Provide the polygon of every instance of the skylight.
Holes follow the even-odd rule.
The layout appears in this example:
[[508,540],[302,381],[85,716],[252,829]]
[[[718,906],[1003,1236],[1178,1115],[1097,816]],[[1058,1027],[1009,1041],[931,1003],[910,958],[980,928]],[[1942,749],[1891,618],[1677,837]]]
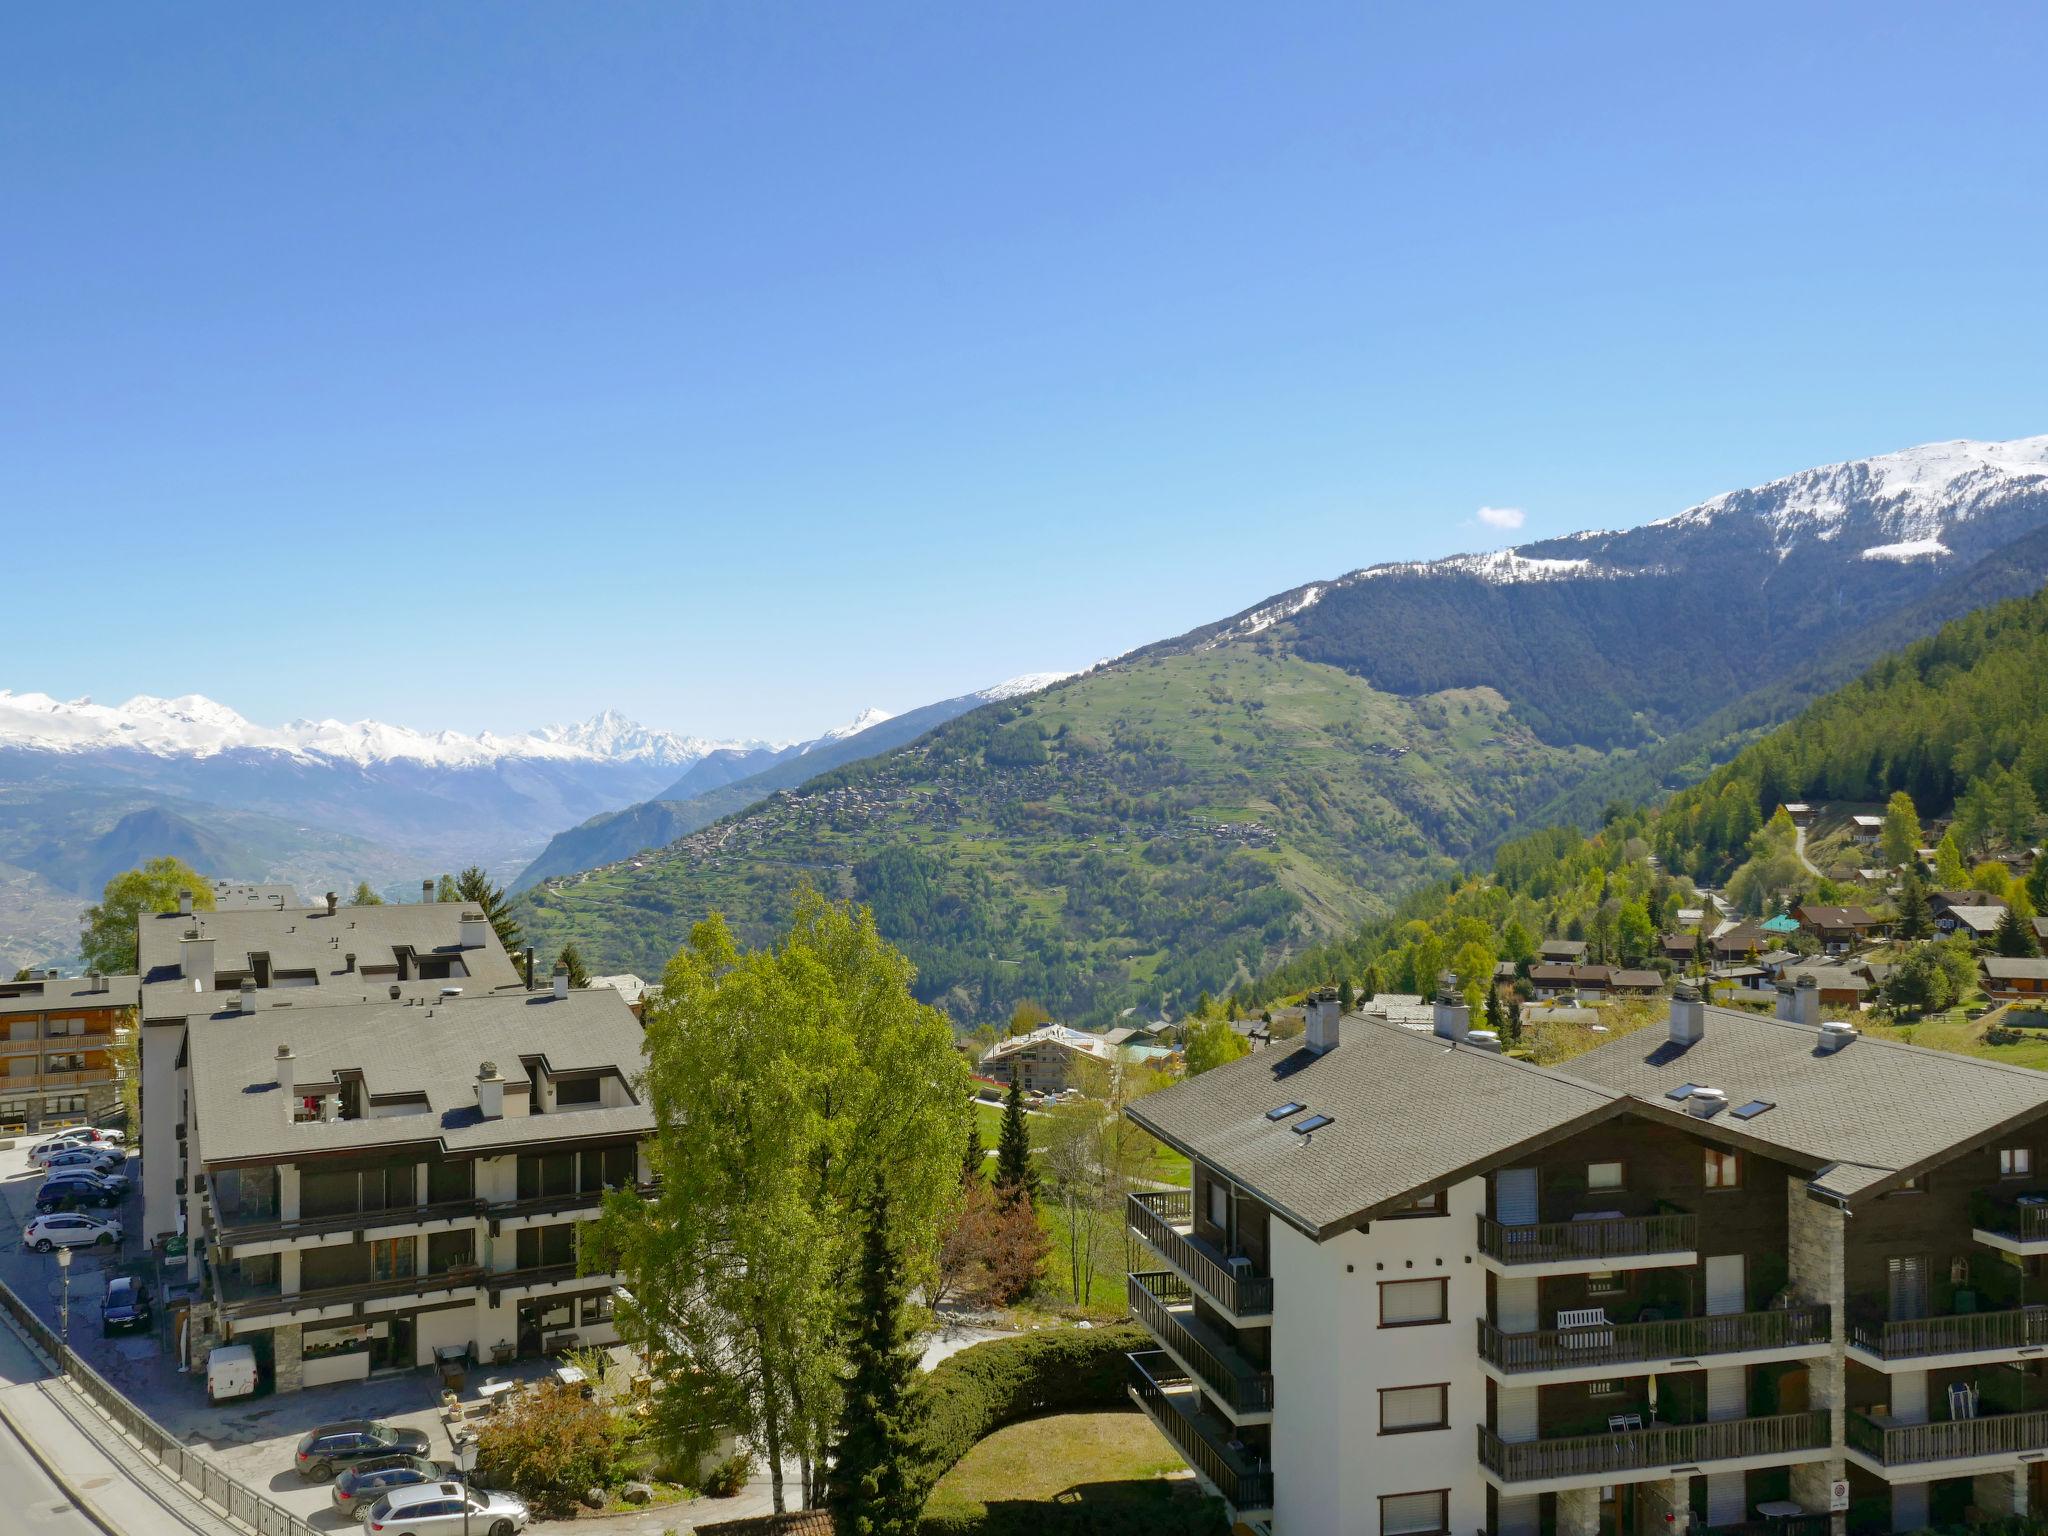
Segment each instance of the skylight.
[[1673,1101],[1682,1101],[1690,1097],[1694,1092],[1698,1091],[1699,1085],[1688,1082],[1673,1090],[1667,1091],[1666,1098]]
[[1266,1118],[1270,1121],[1279,1121],[1299,1112],[1305,1108],[1303,1104],[1296,1102],[1288,1102],[1266,1112]]
[[1775,1107],[1772,1101],[1752,1100],[1731,1111],[1733,1118],[1740,1120],[1750,1120]]
[[1307,1135],[1332,1123],[1332,1116],[1316,1114],[1290,1128],[1297,1134]]

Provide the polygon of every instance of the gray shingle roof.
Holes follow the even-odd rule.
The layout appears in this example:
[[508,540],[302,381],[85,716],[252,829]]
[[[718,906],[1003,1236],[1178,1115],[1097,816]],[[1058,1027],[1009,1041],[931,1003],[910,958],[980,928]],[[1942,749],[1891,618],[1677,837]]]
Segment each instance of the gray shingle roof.
[[[1556,1072],[1354,1014],[1342,1021],[1341,1045],[1319,1057],[1305,1049],[1277,1048],[1229,1063],[1139,1100],[1127,1112],[1135,1122],[1250,1189],[1293,1226],[1322,1237],[1415,1193],[1455,1181],[1515,1149],[1611,1114],[1626,1102],[1613,1092]],[[1290,1128],[1319,1113],[1333,1121],[1307,1139]],[[1303,1112],[1276,1123],[1266,1112],[1291,1101],[1306,1106]]]
[[[471,1151],[561,1139],[646,1133],[654,1124],[647,1103],[484,1120],[476,1107],[476,1079],[481,1062],[493,1061],[508,1080],[520,1077],[522,1060],[540,1059],[552,1073],[616,1067],[630,1083],[643,1068],[643,1032],[620,994],[610,989],[583,989],[557,1000],[549,991],[503,993],[410,1007],[381,1003],[317,1007],[310,1017],[289,1008],[190,1020],[187,1039],[191,1092],[202,1158],[211,1163],[437,1140],[450,1150]],[[360,1071],[370,1096],[425,1093],[426,1113],[293,1125],[277,1087],[276,1048],[290,1044],[297,1059],[295,1082],[307,1086],[333,1081],[343,1071]]]
[[1758,1098],[1776,1107],[1740,1123],[1724,1114],[1708,1124],[1771,1145],[1810,1170],[1841,1163],[1883,1172],[1855,1182],[1855,1189],[1929,1163],[2017,1118],[2048,1108],[2048,1073],[1861,1036],[1834,1053],[1820,1054],[1816,1030],[1800,1024],[1709,1006],[1703,1038],[1687,1046],[1670,1043],[1666,1030],[1654,1026],[1603,1045],[1571,1062],[1575,1076],[1668,1108],[1667,1091],[1689,1082],[1722,1090],[1733,1107]]
[[1994,979],[2048,979],[2048,959],[2037,957],[2018,957],[1986,956],[1980,962],[1987,976]]
[[55,1011],[134,1007],[139,997],[139,977],[130,976],[84,977],[48,977],[18,982],[0,981],[0,1016]]

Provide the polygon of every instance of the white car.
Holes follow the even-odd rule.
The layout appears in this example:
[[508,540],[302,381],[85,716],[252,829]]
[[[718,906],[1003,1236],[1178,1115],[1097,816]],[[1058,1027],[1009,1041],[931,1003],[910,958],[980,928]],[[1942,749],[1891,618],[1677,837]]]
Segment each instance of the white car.
[[123,1236],[120,1222],[75,1212],[60,1212],[36,1216],[23,1229],[23,1245],[37,1252],[48,1253],[57,1248],[101,1245],[118,1246]]
[[44,1150],[39,1148],[32,1156],[32,1160],[47,1169],[54,1170],[62,1168],[83,1167],[99,1173],[108,1173],[118,1170],[125,1161],[125,1153],[115,1149],[89,1145],[70,1145]]
[[467,1488],[457,1482],[420,1483],[392,1490],[379,1499],[365,1517],[365,1529],[375,1536],[454,1536],[467,1530],[470,1536],[509,1536],[525,1528],[531,1515],[526,1504],[512,1494]]

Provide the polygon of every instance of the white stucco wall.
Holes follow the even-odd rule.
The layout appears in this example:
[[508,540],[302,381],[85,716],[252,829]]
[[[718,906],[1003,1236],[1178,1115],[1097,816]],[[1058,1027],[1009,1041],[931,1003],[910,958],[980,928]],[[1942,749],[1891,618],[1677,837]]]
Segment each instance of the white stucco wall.
[[[1448,1488],[1450,1528],[1471,1531],[1486,1525],[1485,1487],[1474,1452],[1476,1426],[1485,1420],[1485,1388],[1474,1345],[1474,1319],[1485,1314],[1485,1273],[1474,1257],[1475,1218],[1484,1206],[1484,1181],[1470,1180],[1447,1193],[1448,1216],[1376,1222],[1368,1234],[1350,1233],[1318,1245],[1275,1219],[1271,1247],[1276,1300],[1273,1329],[1275,1518],[1277,1536],[1378,1536],[1380,1496]],[[1381,1281],[1446,1278],[1449,1321],[1442,1325],[1388,1328],[1378,1326]],[[1447,1429],[1380,1435],[1379,1389],[1448,1383]]]
[[143,1169],[142,1174],[143,1214],[141,1233],[145,1240],[176,1230],[178,1203],[175,1187],[178,1174],[175,1130],[182,1109],[176,1064],[184,1036],[183,1025],[160,1025],[141,1029],[141,1096]]

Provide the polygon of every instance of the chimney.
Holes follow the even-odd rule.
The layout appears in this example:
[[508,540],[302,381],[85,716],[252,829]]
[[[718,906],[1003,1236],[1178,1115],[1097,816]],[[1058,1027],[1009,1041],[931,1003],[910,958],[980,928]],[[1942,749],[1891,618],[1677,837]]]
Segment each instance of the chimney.
[[191,915],[193,911],[194,896],[192,891],[188,889],[181,889],[178,894],[179,905],[178,910],[181,915]]
[[487,1061],[480,1065],[476,1085],[479,1110],[484,1119],[493,1120],[503,1118],[504,1108],[505,1081],[498,1073],[495,1063]]
[[239,1015],[247,1010],[245,1000],[247,995],[243,988],[238,986],[231,994],[229,1002],[229,1012]]
[[102,993],[107,990],[106,979],[101,973],[95,970],[89,973],[89,991],[93,993]]
[[525,947],[524,954],[524,971],[526,988],[529,992],[535,988],[535,948],[530,945]]
[[569,996],[570,982],[569,973],[565,967],[558,966],[553,975],[553,996],[557,999],[565,999]]
[[356,966],[356,954],[353,952],[346,952],[344,957],[345,961],[344,971],[348,973],[354,973]]
[[402,997],[402,987],[397,983],[392,983],[389,987],[389,996],[392,1001],[396,1002]]
[[276,1075],[287,1123],[295,1122],[297,1105],[294,1097],[296,1061],[291,1048],[288,1044],[280,1044],[277,1049],[276,1062]]
[[1822,1024],[1819,1029],[1820,1040],[1818,1051],[1822,1054],[1831,1054],[1841,1049],[1859,1036],[1855,1026],[1845,1022],[1831,1021]]
[[338,911],[338,900],[337,893],[330,891],[325,894],[325,900],[327,915],[331,917],[336,915]]
[[459,946],[465,950],[481,948],[486,944],[486,920],[481,912],[464,910],[459,919]]
[[436,882],[431,879],[422,880],[422,904],[432,904],[435,900]]
[[1319,1055],[1337,1047],[1340,1042],[1341,1006],[1334,991],[1325,989],[1308,1000],[1305,1006],[1306,1024],[1305,1042],[1308,1048]]
[[1439,979],[1439,988],[1433,1007],[1433,1032],[1437,1037],[1460,1042],[1468,1037],[1469,1030],[1469,1009],[1457,992],[1454,979],[1447,971]]
[[1783,1021],[1796,1021],[1796,1004],[1792,984],[1781,981],[1776,984],[1775,1017]]
[[1817,980],[1810,972],[1799,977],[1793,993],[1794,1016],[1796,1021],[1808,1027],[1817,1029],[1821,1026],[1819,988]]
[[1671,1043],[1684,1045],[1696,1042],[1703,1038],[1705,1026],[1704,1003],[1698,986],[1690,981],[1681,981],[1674,990],[1669,1015],[1669,1039]]
[[196,991],[213,991],[215,982],[214,961],[214,940],[200,935],[197,929],[188,931],[181,942],[180,973],[183,978],[192,982]]
[[1725,1092],[1712,1088],[1702,1087],[1694,1089],[1684,1102],[1687,1112],[1697,1118],[1709,1119],[1726,1108],[1729,1099]]

